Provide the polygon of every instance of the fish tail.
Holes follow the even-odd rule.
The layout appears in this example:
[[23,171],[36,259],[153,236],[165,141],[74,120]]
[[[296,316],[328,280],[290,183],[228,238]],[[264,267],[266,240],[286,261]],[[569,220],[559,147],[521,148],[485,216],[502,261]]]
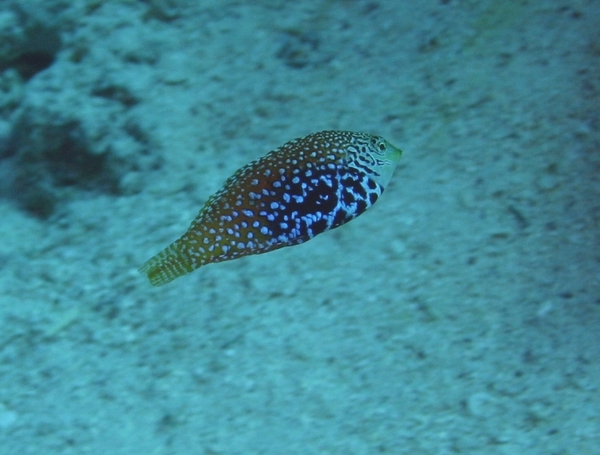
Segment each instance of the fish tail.
[[176,241],[168,247],[144,263],[139,269],[140,272],[146,274],[151,284],[155,286],[161,286],[168,283],[178,277],[186,274],[190,272],[194,269],[191,265],[189,260],[182,254],[180,241]]

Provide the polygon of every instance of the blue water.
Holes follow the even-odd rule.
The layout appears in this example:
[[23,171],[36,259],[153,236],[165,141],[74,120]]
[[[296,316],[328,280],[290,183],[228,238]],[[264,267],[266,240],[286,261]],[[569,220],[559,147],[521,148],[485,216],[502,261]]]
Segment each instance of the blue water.
[[[59,454],[545,454],[600,454],[600,324],[599,147],[600,2],[517,2],[285,1],[16,2],[0,2],[0,280],[0,455]],[[206,200],[240,167],[293,138],[329,128],[380,134],[405,151],[393,179],[376,205],[358,219],[302,245],[205,267],[157,289],[136,268],[185,231]]]

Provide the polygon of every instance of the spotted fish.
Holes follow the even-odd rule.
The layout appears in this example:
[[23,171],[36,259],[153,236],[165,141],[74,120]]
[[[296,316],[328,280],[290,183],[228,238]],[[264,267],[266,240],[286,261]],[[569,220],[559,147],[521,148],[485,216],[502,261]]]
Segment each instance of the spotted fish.
[[381,137],[368,134],[343,131],[322,131],[291,141],[241,168],[227,180],[219,191],[209,198],[185,234],[141,266],[140,271],[147,275],[152,285],[163,285],[204,265],[271,251],[283,247],[302,243],[325,231],[335,228],[357,217],[375,203],[389,182],[403,152]]

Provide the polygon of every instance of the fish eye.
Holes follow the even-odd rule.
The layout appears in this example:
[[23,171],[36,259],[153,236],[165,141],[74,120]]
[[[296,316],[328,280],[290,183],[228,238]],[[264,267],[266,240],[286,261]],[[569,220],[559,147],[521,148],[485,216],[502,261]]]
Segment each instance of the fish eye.
[[379,138],[377,138],[373,137],[370,142],[373,148],[380,151],[380,152],[384,152],[386,150],[386,146],[385,141],[383,141]]

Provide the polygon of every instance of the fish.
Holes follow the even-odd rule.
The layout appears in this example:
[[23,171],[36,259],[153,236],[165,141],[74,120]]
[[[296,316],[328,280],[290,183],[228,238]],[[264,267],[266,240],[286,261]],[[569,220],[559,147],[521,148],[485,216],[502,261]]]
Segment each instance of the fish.
[[273,251],[283,247],[304,243],[319,234],[341,226],[362,214],[376,202],[390,181],[403,152],[381,136],[348,131],[320,131],[291,141],[242,167],[226,180],[222,188],[210,196],[185,233],[178,239],[143,264],[139,269],[154,286],[160,286],[205,265]]

